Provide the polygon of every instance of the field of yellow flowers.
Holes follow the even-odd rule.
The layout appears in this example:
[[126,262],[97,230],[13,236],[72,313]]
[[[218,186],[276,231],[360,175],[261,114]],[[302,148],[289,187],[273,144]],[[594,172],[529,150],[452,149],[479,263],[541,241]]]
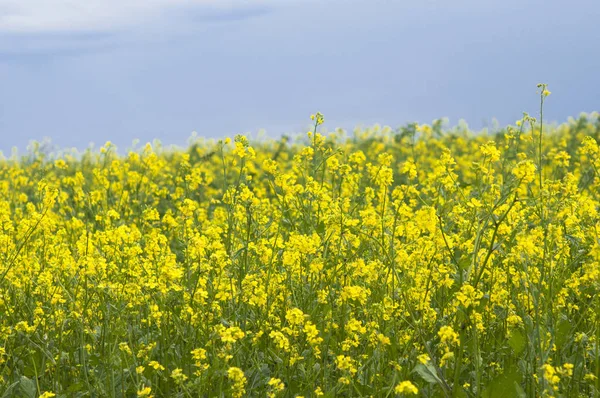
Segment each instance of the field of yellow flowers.
[[[395,129],[375,127],[350,133],[324,131],[322,114],[313,115],[314,128],[303,141],[273,140],[250,143],[244,135],[218,142],[198,141],[185,150],[170,151],[149,145],[120,156],[109,142],[97,152],[57,158],[35,151],[28,157],[0,161],[0,397],[306,397],[413,396],[468,397],[600,396],[600,148],[600,117],[594,113],[552,128],[526,114],[517,124],[494,134],[474,134],[465,128],[442,129],[441,122]],[[543,86],[540,103],[549,94]]]

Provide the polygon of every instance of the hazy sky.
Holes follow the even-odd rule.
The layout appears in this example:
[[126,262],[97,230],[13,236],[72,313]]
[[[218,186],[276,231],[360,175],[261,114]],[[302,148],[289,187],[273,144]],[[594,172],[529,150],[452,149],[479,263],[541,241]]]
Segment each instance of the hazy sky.
[[269,135],[305,130],[311,114],[318,110],[325,114],[327,127],[351,127],[377,122],[395,127],[410,121],[429,122],[438,117],[448,117],[452,125],[462,118],[478,129],[496,119],[502,124],[513,123],[525,111],[537,113],[536,82],[547,82],[552,95],[547,101],[546,118],[557,121],[600,109],[600,1],[596,0],[395,0],[246,0],[0,0],[0,151],[17,146],[23,151],[30,140],[50,137],[57,146],[82,148],[109,140],[126,149],[136,137],[143,142],[158,138],[165,144],[185,144],[192,131],[209,138],[267,129]]

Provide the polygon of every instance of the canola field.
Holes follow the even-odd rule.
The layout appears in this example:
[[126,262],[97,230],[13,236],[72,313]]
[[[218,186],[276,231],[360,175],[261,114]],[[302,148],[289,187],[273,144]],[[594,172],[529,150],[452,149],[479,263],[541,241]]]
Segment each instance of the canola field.
[[[518,123],[493,134],[476,134],[462,127],[443,129],[440,121],[429,125],[412,124],[396,130],[376,126],[351,133],[327,132],[322,114],[313,115],[314,129],[301,141],[283,139],[252,142],[242,135],[220,141],[198,141],[185,150],[167,150],[151,145],[119,155],[111,143],[77,158],[67,155],[56,158],[38,151],[29,156],[0,162],[0,397],[414,397],[600,397],[600,118],[594,113],[558,126],[547,126],[527,114]],[[548,93],[543,86],[541,104]]]

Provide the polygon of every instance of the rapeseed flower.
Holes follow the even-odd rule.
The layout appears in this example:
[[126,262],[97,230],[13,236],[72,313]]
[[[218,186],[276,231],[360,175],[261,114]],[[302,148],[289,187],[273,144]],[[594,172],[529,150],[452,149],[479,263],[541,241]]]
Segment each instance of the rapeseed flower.
[[[382,126],[326,133],[323,114],[315,114],[309,138],[253,141],[242,135],[220,141],[197,140],[186,150],[165,149],[158,141],[120,155],[112,143],[77,155],[50,156],[34,145],[26,158],[0,159],[0,377],[8,385],[35,386],[47,398],[51,390],[100,396],[117,390],[128,396],[225,395],[302,396],[405,394],[452,395],[455,391],[484,395],[506,377],[515,378],[507,394],[591,396],[597,389],[597,325],[600,291],[600,198],[599,115],[589,114],[556,126],[541,126],[542,120],[526,115],[515,126],[493,133],[473,134],[464,123],[448,129],[439,120],[428,125],[408,125],[396,130]],[[518,363],[524,371],[517,374],[502,366]],[[547,99],[547,86],[540,86],[540,99]]]

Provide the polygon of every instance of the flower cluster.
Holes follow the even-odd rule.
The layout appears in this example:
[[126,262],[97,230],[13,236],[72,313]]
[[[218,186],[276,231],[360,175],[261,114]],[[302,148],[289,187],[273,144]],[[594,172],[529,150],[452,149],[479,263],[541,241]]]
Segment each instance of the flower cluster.
[[[583,115],[560,126],[543,126],[529,115],[501,131],[473,133],[464,125],[446,129],[441,121],[395,129],[379,126],[347,132],[325,130],[323,114],[315,113],[309,138],[254,141],[242,135],[217,142],[200,139],[185,150],[168,150],[155,143],[120,154],[112,143],[84,153],[47,154],[35,149],[25,157],[0,160],[0,395],[57,396],[394,396],[492,396],[500,386],[505,396],[594,396],[599,394],[600,244],[600,120],[597,114]],[[542,84],[539,94],[545,99],[550,93]]]

